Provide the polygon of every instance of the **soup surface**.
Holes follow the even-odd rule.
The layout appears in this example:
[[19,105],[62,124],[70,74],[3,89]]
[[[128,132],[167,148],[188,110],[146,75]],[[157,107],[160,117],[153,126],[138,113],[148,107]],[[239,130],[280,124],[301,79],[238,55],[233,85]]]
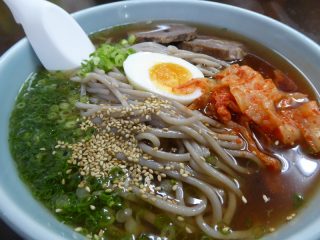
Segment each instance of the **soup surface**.
[[[11,117],[9,138],[12,155],[16,162],[20,175],[36,198],[40,201],[61,221],[71,226],[78,232],[89,238],[100,239],[227,239],[231,236],[236,236],[240,239],[254,239],[273,231],[294,218],[319,188],[319,155],[312,153],[303,141],[290,146],[272,140],[262,132],[259,126],[255,124],[250,125],[251,136],[257,146],[257,150],[281,162],[281,171],[273,171],[243,157],[237,157],[235,167],[220,162],[220,156],[207,146],[199,150],[208,153],[202,157],[207,166],[231,179],[229,188],[227,183],[219,184],[219,179],[203,180],[202,176],[207,176],[198,163],[194,166],[188,163],[193,156],[192,149],[196,149],[204,139],[200,138],[197,144],[192,143],[183,127],[188,125],[191,120],[176,122],[160,109],[175,108],[170,110],[181,109],[169,101],[146,96],[131,100],[138,105],[133,111],[128,104],[124,110],[121,120],[116,117],[118,113],[113,111],[137,93],[119,89],[119,93],[126,94],[127,98],[117,101],[117,87],[126,82],[122,63],[137,50],[130,50],[140,32],[154,33],[166,27],[168,22],[149,22],[116,27],[92,34],[92,39],[96,45],[108,43],[97,55],[104,51],[113,59],[92,58],[97,64],[87,61],[78,72],[58,72],[50,73],[44,70],[40,70],[27,80],[19,94]],[[229,64],[246,65],[259,72],[265,78],[275,79],[277,72],[285,76],[285,81],[276,86],[281,89],[291,91],[289,83],[294,82],[294,91],[306,94],[310,100],[318,100],[318,95],[314,93],[301,72],[278,54],[244,37],[231,32],[227,29],[218,29],[186,23],[187,25],[196,28],[198,36],[216,37],[238,42],[244,45],[246,53],[241,59],[225,60]],[[219,125],[222,130],[217,133],[243,142],[243,147],[238,151],[249,151],[249,140],[242,134],[227,126]],[[105,73],[97,71],[92,75],[100,61],[110,68],[105,70],[110,72],[106,79],[116,85],[105,84],[111,88],[96,90],[105,82],[91,79],[99,78]],[[200,182],[185,180],[197,176],[218,197],[206,199],[196,186]],[[175,137],[159,137],[160,141],[142,133],[150,133],[145,128],[151,127],[164,129]],[[222,218],[214,207],[202,209],[205,203],[210,202],[214,206],[219,202]],[[99,149],[111,147],[110,151],[105,160],[100,154]],[[210,129],[217,128],[209,120],[203,120],[203,124]],[[104,111],[103,104],[111,104],[109,110],[111,115],[103,115]],[[152,164],[144,159],[150,159],[151,154],[158,154]],[[199,111],[215,120],[215,116],[207,115],[206,109],[198,108]],[[155,161],[168,168],[166,172],[161,172],[162,168]],[[135,110],[139,112],[138,120],[134,122]],[[102,107],[95,113],[93,105]],[[168,160],[175,159],[171,165],[165,165]],[[169,44],[180,47],[180,41]],[[189,212],[202,212],[201,216],[193,213],[183,214]],[[112,97],[104,97],[109,92],[113,93]],[[201,227],[206,225],[206,220],[211,229]],[[249,173],[240,172],[241,169],[247,169]],[[171,124],[169,128],[160,121]],[[225,150],[231,156],[234,152]],[[84,115],[91,111],[93,115]],[[134,181],[132,187],[128,181]],[[234,186],[238,190],[231,192]],[[115,72],[114,66],[120,70]],[[139,159],[135,161],[136,153]],[[151,133],[156,134],[154,128]],[[136,144],[138,148],[131,147]]]

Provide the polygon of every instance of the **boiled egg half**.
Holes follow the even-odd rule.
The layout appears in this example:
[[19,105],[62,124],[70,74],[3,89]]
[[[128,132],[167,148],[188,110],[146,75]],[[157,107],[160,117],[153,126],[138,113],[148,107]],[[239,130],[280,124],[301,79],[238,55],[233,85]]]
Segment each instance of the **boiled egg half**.
[[158,53],[144,52],[139,52],[131,55],[126,59],[123,65],[125,73],[130,83],[134,88],[151,92],[180,102],[184,104],[188,104],[202,95],[201,89],[196,88],[193,92],[185,94],[176,90],[178,86],[185,84],[195,78],[203,78],[204,76],[198,68],[190,63],[180,58]]

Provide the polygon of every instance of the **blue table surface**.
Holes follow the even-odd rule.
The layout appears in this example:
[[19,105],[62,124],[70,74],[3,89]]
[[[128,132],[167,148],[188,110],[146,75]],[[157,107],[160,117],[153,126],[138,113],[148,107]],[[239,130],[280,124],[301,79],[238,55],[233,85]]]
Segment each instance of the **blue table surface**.
[[[269,16],[282,22],[294,28],[308,36],[320,45],[320,4],[319,0],[266,0],[262,1],[258,0],[248,0],[244,1],[238,0],[218,0],[214,2],[219,2],[228,4],[252,10],[259,13]],[[20,39],[24,37],[24,34],[21,28],[14,21],[10,13],[4,3],[0,0],[0,55],[4,52]],[[116,1],[96,0],[79,0],[75,1],[67,0],[62,0],[53,2],[57,3],[69,12],[73,12],[92,6]],[[7,224],[0,219],[0,240],[21,240],[22,238],[6,225]]]

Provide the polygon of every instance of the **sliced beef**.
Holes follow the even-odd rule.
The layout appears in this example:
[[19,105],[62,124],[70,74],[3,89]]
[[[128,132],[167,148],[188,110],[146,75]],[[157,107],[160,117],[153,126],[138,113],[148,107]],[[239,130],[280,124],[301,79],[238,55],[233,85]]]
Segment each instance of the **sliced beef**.
[[183,49],[199,53],[203,53],[220,59],[229,61],[242,59],[246,54],[245,46],[241,43],[234,41],[227,40],[214,37],[209,37],[201,36],[191,41],[185,41],[178,46]]
[[195,38],[196,38],[196,28],[192,27],[182,24],[162,24],[164,25],[159,25],[159,28],[155,30],[144,32],[137,32],[133,33],[135,36],[138,42],[142,42],[149,41],[165,44],[170,44],[168,43],[176,42],[189,41]]

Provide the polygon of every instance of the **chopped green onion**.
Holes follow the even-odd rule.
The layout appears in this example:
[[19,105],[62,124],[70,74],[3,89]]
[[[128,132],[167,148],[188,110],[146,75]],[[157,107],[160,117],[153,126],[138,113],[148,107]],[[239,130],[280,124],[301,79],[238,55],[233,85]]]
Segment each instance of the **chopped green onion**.
[[212,239],[208,236],[204,235],[199,239],[202,240],[209,240]]
[[21,109],[22,109],[26,106],[25,102],[21,102],[17,104],[16,107],[16,108]]
[[67,129],[71,129],[75,127],[77,123],[76,121],[69,121],[65,123],[64,127]]
[[124,40],[121,40],[120,44],[121,42],[121,45],[126,46],[128,45],[128,41],[126,39],[122,39]]
[[68,102],[72,105],[73,105],[79,100],[79,96],[71,96],[68,98]]
[[50,120],[53,120],[58,118],[58,114],[55,112],[49,112],[48,116],[46,117]]
[[231,233],[232,231],[230,227],[223,223],[219,223],[217,226],[218,231],[222,234],[225,235],[227,235]]
[[114,177],[114,176],[123,175],[124,174],[123,170],[119,167],[113,167],[109,172],[110,175]]
[[211,155],[205,158],[206,162],[213,165],[214,167],[216,165],[218,160],[217,156],[213,155]]
[[80,98],[80,102],[85,103],[87,103],[89,100],[88,96],[81,96]]
[[170,182],[173,186],[174,185],[178,182],[174,179],[171,179]]
[[60,103],[59,106],[61,110],[65,110],[69,109],[70,105],[68,103],[62,102],[64,103]]
[[52,105],[49,109],[50,112],[58,112],[59,110],[59,106],[57,105]]
[[129,34],[128,41],[129,45],[133,45],[135,43],[136,39],[136,37],[135,36],[131,34],[130,36]]
[[98,212],[98,214],[99,219],[100,217],[99,222],[100,227],[106,227],[112,224],[115,220],[114,214],[110,209],[106,208],[102,208],[100,212],[99,214]]
[[155,227],[159,229],[160,230],[164,228],[169,225],[173,225],[172,224],[170,217],[164,214],[159,214],[156,218],[154,223]]
[[299,193],[295,193],[292,198],[293,198],[293,206],[295,209],[299,208],[303,205],[304,201],[304,197],[300,194]]

